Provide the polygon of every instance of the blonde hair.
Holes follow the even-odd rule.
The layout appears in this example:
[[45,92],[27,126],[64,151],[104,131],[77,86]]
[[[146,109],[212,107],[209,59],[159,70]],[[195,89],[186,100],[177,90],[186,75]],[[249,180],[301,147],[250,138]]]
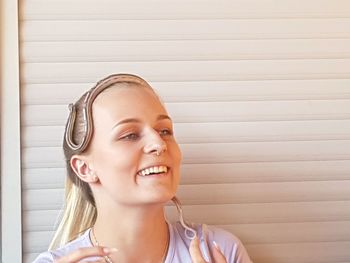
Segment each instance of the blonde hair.
[[97,211],[94,198],[89,184],[81,180],[74,172],[70,164],[70,160],[73,155],[84,153],[87,149],[91,140],[93,132],[92,107],[93,102],[98,95],[106,89],[120,83],[130,83],[149,88],[154,92],[147,82],[138,76],[129,74],[114,74],[100,81],[91,89],[87,92],[83,94],[77,102],[69,105],[70,109],[70,113],[66,124],[63,142],[63,147],[66,163],[67,174],[65,186],[65,200],[62,217],[49,247],[50,250],[62,246],[81,235],[87,229],[94,225],[97,215]]
[[60,247],[64,245],[75,238],[81,234],[87,229],[91,227],[95,222],[97,214],[96,208],[89,202],[84,198],[80,188],[73,184],[71,180],[67,177],[65,188],[66,189],[65,196],[65,202],[64,213],[53,239],[50,244],[49,249],[54,249]]

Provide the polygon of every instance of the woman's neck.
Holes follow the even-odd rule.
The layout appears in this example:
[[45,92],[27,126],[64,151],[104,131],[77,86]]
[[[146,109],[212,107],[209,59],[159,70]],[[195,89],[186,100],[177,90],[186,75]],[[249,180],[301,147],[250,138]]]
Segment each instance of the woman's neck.
[[[133,207],[129,208],[125,207],[111,210],[109,209],[99,210],[93,230],[94,235],[99,245],[118,248],[118,252],[111,255],[112,262],[125,262],[129,263],[134,262],[160,262],[166,252],[169,239],[168,226],[165,220],[163,206],[153,206],[138,208]],[[93,242],[94,238],[90,237]]]

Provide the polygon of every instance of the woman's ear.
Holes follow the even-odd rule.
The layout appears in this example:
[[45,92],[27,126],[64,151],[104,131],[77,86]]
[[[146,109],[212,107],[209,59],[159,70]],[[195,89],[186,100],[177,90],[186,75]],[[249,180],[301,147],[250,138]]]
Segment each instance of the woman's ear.
[[71,157],[70,164],[71,166],[76,175],[83,181],[89,183],[94,183],[98,182],[98,178],[95,172],[90,167],[86,159],[86,157],[79,155],[74,155]]

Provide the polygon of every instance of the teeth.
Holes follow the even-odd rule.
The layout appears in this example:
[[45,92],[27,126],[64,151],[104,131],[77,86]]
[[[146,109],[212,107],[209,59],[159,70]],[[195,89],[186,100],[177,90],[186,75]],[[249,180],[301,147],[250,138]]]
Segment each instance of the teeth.
[[164,173],[162,172],[166,173],[168,169],[166,166],[156,166],[148,168],[147,168],[139,172],[140,175],[145,176],[146,176],[152,173]]

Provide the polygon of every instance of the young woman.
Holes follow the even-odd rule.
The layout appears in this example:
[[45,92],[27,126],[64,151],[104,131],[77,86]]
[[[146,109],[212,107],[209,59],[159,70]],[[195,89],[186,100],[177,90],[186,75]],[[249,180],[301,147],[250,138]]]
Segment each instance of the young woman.
[[[186,224],[183,220],[181,207],[175,195],[179,183],[181,156],[181,152],[173,134],[173,124],[164,106],[154,91],[147,82],[138,76],[127,74],[114,74],[100,81],[74,104],[70,104],[70,112],[65,131],[63,145],[68,173],[66,184],[66,199],[64,215],[50,247],[50,251],[42,253],[34,262],[39,263],[49,262],[64,263],[85,262],[130,263],[134,262],[157,263],[215,262],[220,263],[251,263],[249,256],[239,240],[231,234],[223,230],[203,225]],[[164,205],[170,200],[174,201],[180,213],[180,222],[172,224],[167,222],[164,213]]]

